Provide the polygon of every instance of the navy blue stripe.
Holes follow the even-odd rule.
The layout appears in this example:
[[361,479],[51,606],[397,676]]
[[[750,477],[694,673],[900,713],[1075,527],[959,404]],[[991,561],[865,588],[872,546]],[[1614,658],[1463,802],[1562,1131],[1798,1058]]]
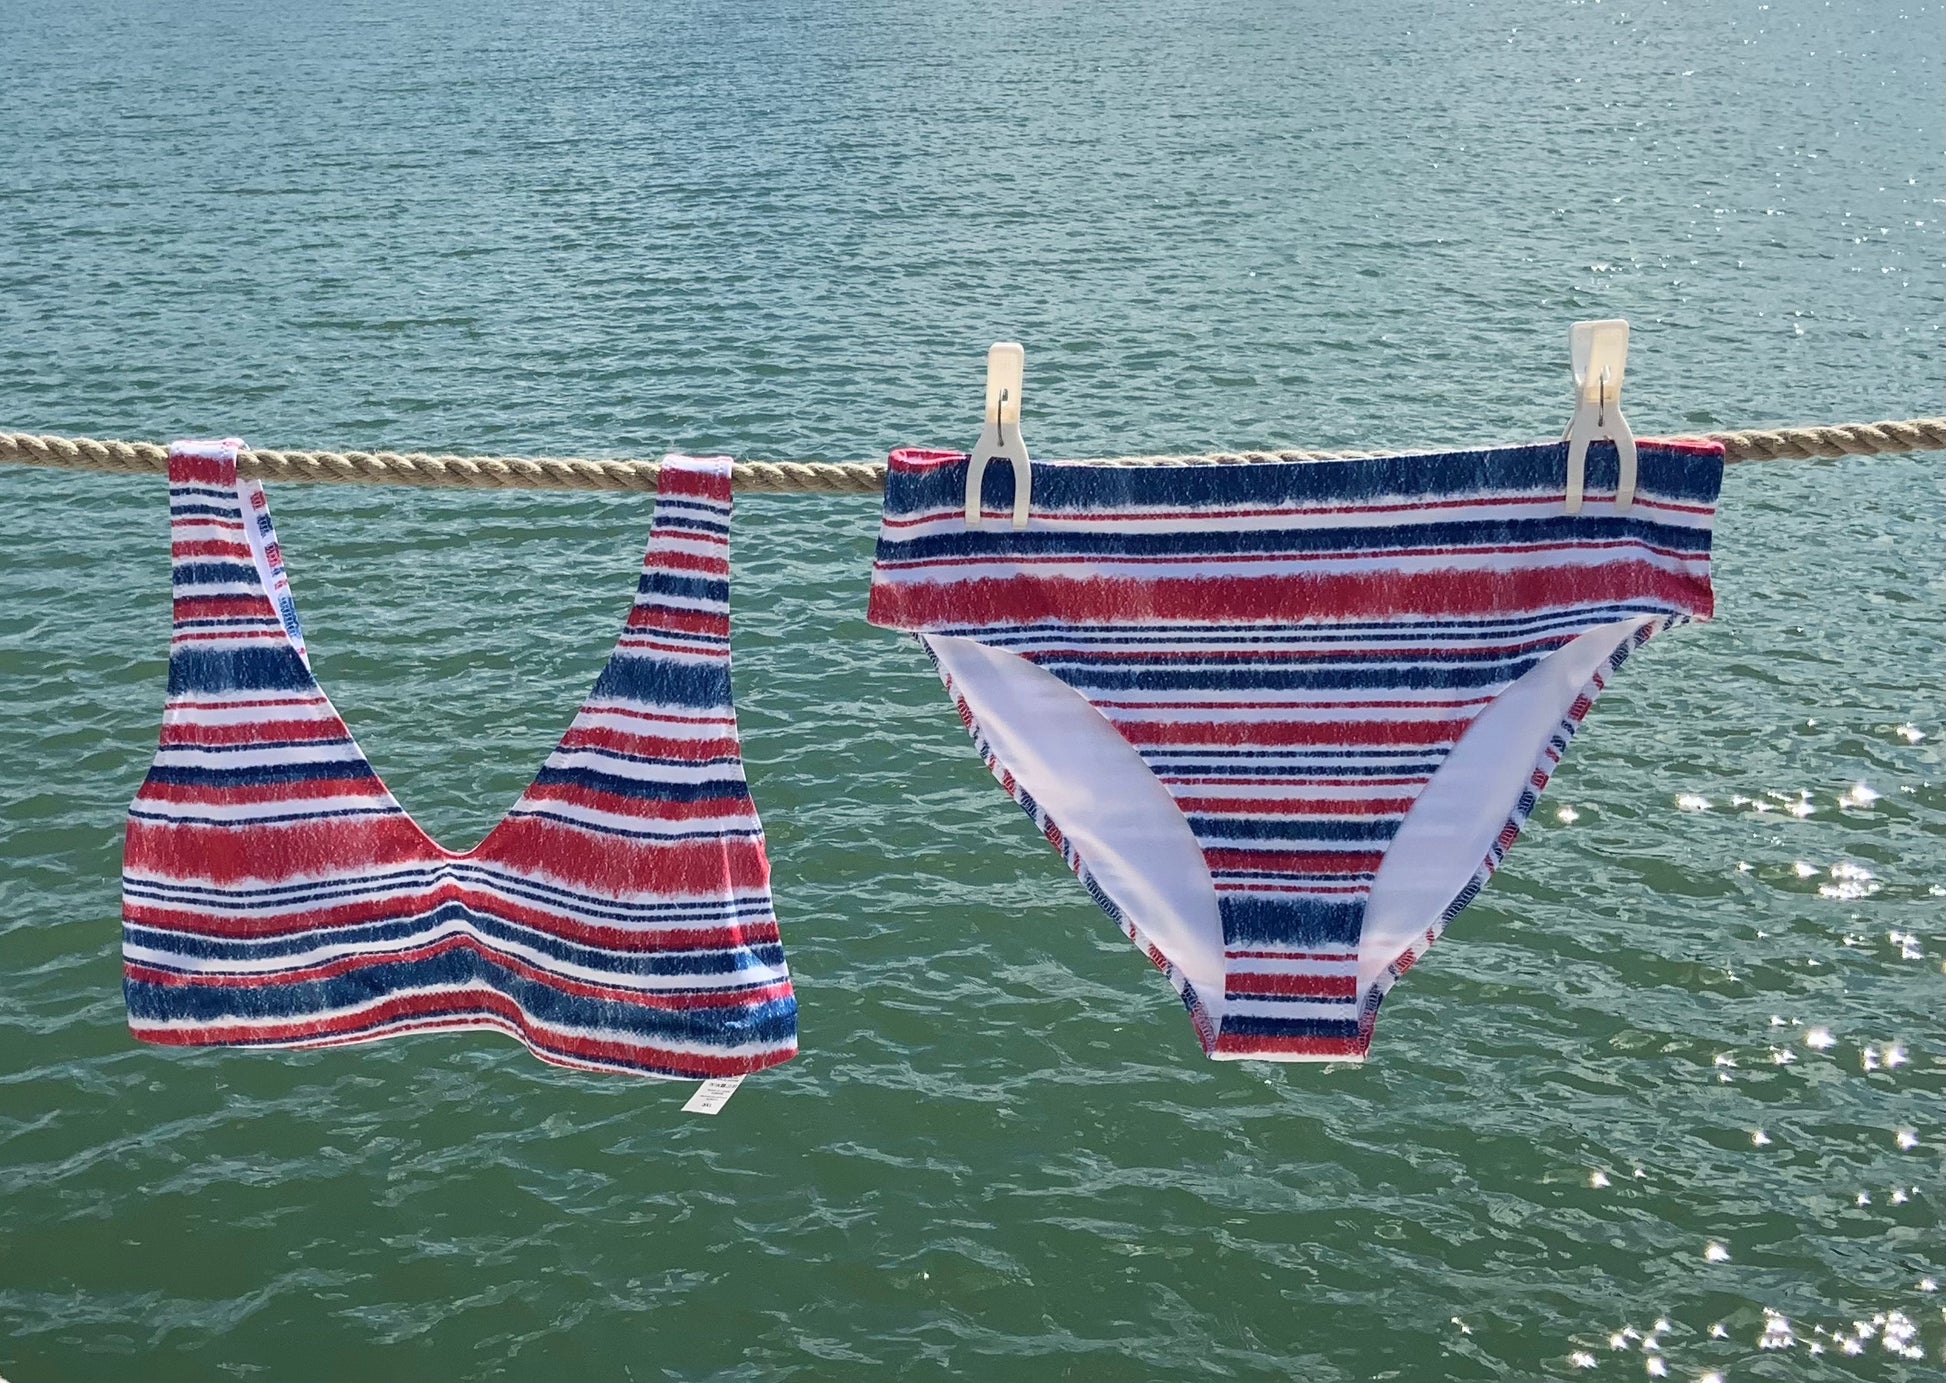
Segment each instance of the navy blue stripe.
[[204,560],[187,561],[174,562],[172,569],[175,586],[257,584],[259,579],[255,564]]
[[684,515],[668,514],[658,514],[655,526],[657,530],[671,529],[685,531],[691,531],[720,536],[728,533],[729,527],[726,522]]
[[728,580],[678,574],[659,568],[644,571],[638,581],[638,597],[657,596],[722,605],[727,604],[729,597]]
[[353,742],[347,735],[334,735],[324,737],[296,740],[258,741],[234,744],[174,744],[163,746],[159,753],[168,754],[187,752],[210,754],[245,754],[273,748],[294,748],[313,749],[338,745],[353,747]]
[[1356,1038],[1359,1030],[1357,1018],[1335,1020],[1312,1018],[1292,1018],[1250,1015],[1228,1011],[1221,1019],[1221,1032],[1226,1035],[1282,1037],[1309,1036],[1344,1039]]
[[667,704],[712,711],[724,710],[732,703],[728,660],[694,664],[632,655],[619,651],[610,658],[592,692],[590,700],[624,700],[644,704]]
[[1198,815],[1186,818],[1192,829],[1205,844],[1210,840],[1343,841],[1387,841],[1396,834],[1403,815],[1357,819],[1323,818],[1308,815],[1271,818],[1214,817]]
[[291,762],[262,765],[241,765],[214,767],[158,763],[151,768],[148,780],[161,783],[215,787],[256,786],[272,784],[295,784],[324,779],[375,780],[375,773],[363,758]]
[[603,772],[594,768],[543,766],[535,779],[535,785],[568,784],[585,789],[637,800],[688,801],[722,798],[748,802],[748,786],[740,777],[711,779],[698,782],[686,782],[663,779],[645,780]]
[[1284,946],[1355,948],[1362,928],[1364,908],[1363,901],[1337,901],[1294,895],[1277,898],[1225,895],[1218,899],[1225,946],[1235,948],[1268,943]]
[[1411,663],[1380,664],[1364,669],[1353,667],[1319,668],[1298,665],[1268,666],[1258,663],[1236,667],[1179,669],[1165,664],[1108,667],[1061,659],[1035,660],[1038,665],[1092,699],[1100,699],[1100,693],[1171,689],[1203,693],[1255,690],[1357,690],[1381,693],[1409,690],[1465,690],[1503,687],[1539,663],[1540,657],[1522,654],[1482,663],[1442,663],[1435,657],[1415,657]]
[[763,833],[760,827],[737,828],[721,827],[682,832],[624,828],[606,821],[597,826],[567,814],[543,809],[518,809],[508,814],[508,819],[527,818],[551,821],[585,831],[595,831],[601,834],[651,842],[674,842],[688,840],[761,839]]
[[[563,993],[541,982],[516,975],[462,947],[428,959],[409,962],[374,962],[332,979],[240,987],[124,981],[130,1016],[149,1021],[221,1023],[226,1021],[296,1019],[374,1002],[406,991],[481,981],[508,997],[535,1020],[561,1027],[579,1027],[651,1041],[728,1045],[781,1042],[794,1035],[796,1004],[792,997],[719,1009],[661,1009],[635,1003],[591,999]],[[454,994],[446,1013],[485,1012]]]
[[170,696],[206,695],[237,691],[306,691],[316,688],[309,669],[288,644],[228,649],[179,647],[171,651],[167,689]]
[[[1038,510],[1096,510],[1138,506],[1185,509],[1203,506],[1266,507],[1275,505],[1434,501],[1490,493],[1560,493],[1566,481],[1566,443],[1556,442],[1528,446],[1292,464],[1272,462],[1193,467],[1118,467],[1035,464],[1032,471],[1033,505]],[[1720,491],[1722,458],[1644,443],[1638,447],[1638,493],[1675,502],[1709,505]],[[916,470],[894,469],[888,474],[886,513],[894,516],[964,506],[966,465],[961,461]],[[1596,441],[1587,451],[1586,484],[1592,495],[1613,489],[1620,471],[1613,443]],[[983,486],[983,500],[990,507],[1010,507],[1013,493],[1012,467],[989,466]]]

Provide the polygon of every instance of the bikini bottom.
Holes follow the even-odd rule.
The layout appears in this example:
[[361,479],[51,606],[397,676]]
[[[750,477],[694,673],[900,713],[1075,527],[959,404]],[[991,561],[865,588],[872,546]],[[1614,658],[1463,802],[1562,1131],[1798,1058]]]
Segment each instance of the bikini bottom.
[[1590,448],[1583,510],[1565,511],[1566,444],[1316,462],[1157,467],[1033,463],[1027,527],[1011,526],[1013,476],[1003,467],[987,472],[980,526],[965,523],[966,456],[911,449],[891,456],[868,611],[872,623],[917,634],[985,761],[1098,902],[1176,987],[1209,1056],[1293,1061],[1363,1059],[1382,997],[1478,892],[1509,849],[1579,723],[1616,668],[1657,630],[1711,615],[1710,544],[1722,449],[1700,442],[1642,442],[1635,500],[1618,509],[1613,444]]

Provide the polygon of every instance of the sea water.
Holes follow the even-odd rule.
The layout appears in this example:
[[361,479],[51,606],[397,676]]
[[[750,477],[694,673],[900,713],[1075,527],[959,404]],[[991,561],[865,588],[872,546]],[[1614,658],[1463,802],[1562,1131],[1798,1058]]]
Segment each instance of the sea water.
[[[1717,525],[1718,621],[1659,638],[1616,677],[1497,879],[1387,1001],[1369,1065],[1209,1064],[1177,1002],[988,779],[916,647],[862,620],[875,507],[869,497],[739,496],[734,543],[735,691],[803,1011],[801,1058],[749,1081],[714,1118],[681,1111],[693,1088],[559,1072],[490,1034],[437,1035],[315,1055],[157,1049],[127,1038],[117,983],[121,818],[154,746],[167,640],[167,526],[161,481],[5,468],[0,498],[0,1374],[20,1379],[309,1378],[1936,1378],[1940,1367],[1942,735],[1941,463],[1937,455],[1733,467]],[[1568,323],[1624,315],[1635,330],[1624,404],[1643,434],[1940,413],[1942,22],[1937,4],[1610,0],[1529,4],[866,0],[855,3],[0,2],[0,428],[123,438],[237,434],[263,446],[837,460],[974,440],[987,343],[1027,344],[1025,436],[1038,455],[1475,444],[1557,436],[1569,413]],[[628,603],[651,506],[645,496],[271,487],[316,668],[389,786],[442,842],[468,846],[514,801],[592,681]]]

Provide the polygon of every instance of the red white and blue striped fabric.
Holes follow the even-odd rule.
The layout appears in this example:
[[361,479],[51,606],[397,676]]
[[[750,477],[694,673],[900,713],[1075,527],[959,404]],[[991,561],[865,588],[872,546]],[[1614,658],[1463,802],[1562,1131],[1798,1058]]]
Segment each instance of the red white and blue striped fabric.
[[678,1079],[751,1073],[796,1052],[796,1005],[774,918],[763,835],[745,783],[731,698],[728,593],[729,461],[670,457],[661,470],[650,540],[627,624],[595,687],[530,788],[476,848],[459,854],[432,842],[383,785],[315,679],[308,662],[261,485],[237,479],[234,442],[176,444],[169,458],[174,604],[168,695],[157,757],[128,814],[123,881],[125,992],[133,1035],[163,1044],[312,1048],[436,1030],[491,1029],[513,1036],[546,1061],[577,1068]]
[[[912,449],[892,454],[870,600],[870,621],[921,636],[986,762],[1106,910],[1176,985],[1210,1056],[1288,1060],[1362,1059],[1382,995],[1475,895],[1509,848],[1580,720],[1615,668],[1655,631],[1712,613],[1709,548],[1722,451],[1712,443],[1642,442],[1635,504],[1617,510],[1613,444],[1589,451],[1586,509],[1566,513],[1564,444],[1340,461],[1143,468],[1034,463],[1029,526],[1011,528],[1011,471],[989,468],[980,527],[964,524],[965,456]],[[1189,865],[1159,863],[1169,829],[1128,824],[1140,814],[1181,816]],[[1061,763],[1098,765],[1096,783],[1065,782]],[[1062,699],[1093,708],[1084,720],[1060,719]],[[1215,895],[1198,922],[1192,889]]]

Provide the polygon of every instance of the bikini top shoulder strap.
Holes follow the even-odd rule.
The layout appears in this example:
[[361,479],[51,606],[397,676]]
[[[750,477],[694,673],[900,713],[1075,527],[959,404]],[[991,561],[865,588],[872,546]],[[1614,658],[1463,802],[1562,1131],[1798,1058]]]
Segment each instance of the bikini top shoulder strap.
[[197,634],[222,643],[227,633],[244,638],[248,626],[269,624],[285,638],[301,664],[308,670],[308,657],[262,483],[237,476],[237,455],[244,448],[240,439],[173,442],[168,455],[174,629],[177,648]]

